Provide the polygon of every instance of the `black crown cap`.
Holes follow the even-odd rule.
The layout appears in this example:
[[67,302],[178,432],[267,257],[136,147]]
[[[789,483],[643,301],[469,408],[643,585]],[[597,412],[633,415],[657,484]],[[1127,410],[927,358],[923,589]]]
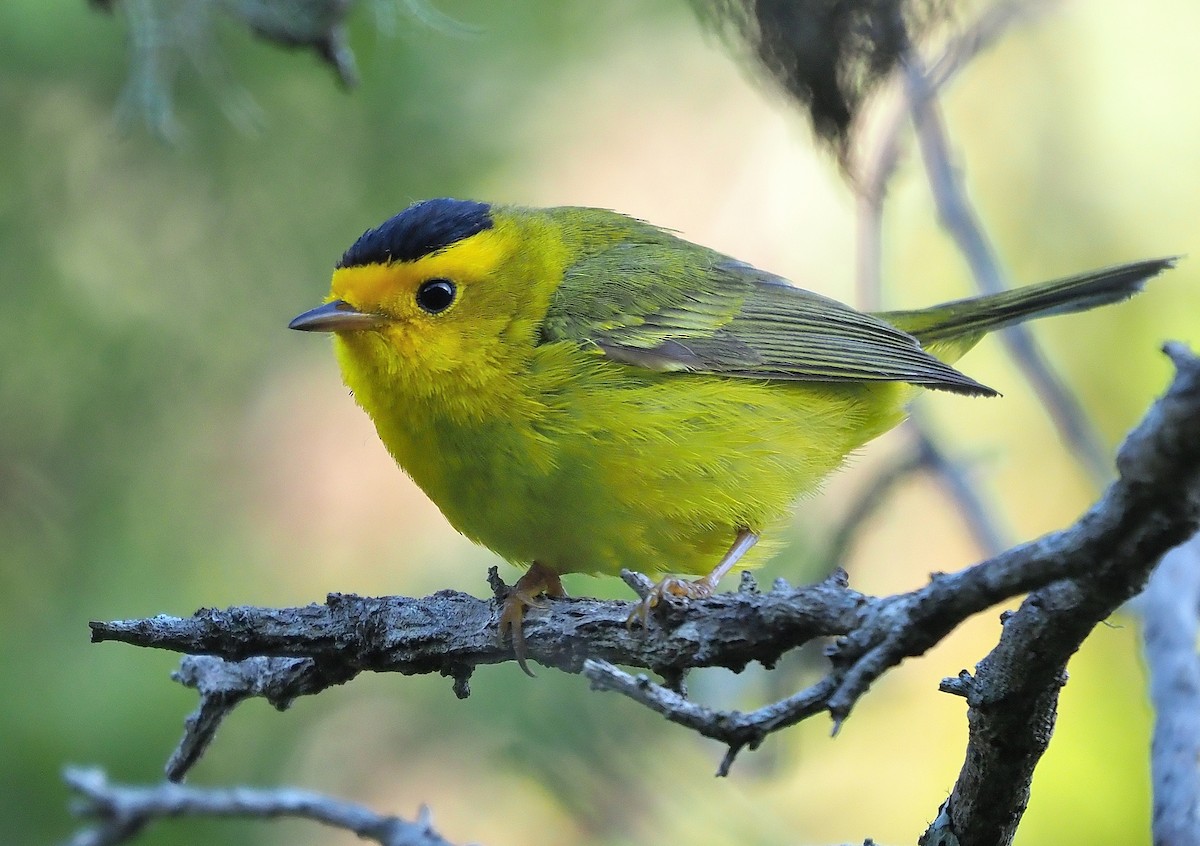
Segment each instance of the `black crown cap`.
[[336,267],[341,268],[396,262],[411,262],[440,251],[466,238],[493,227],[490,206],[485,203],[442,198],[423,201],[410,206],[375,228],[367,230],[343,255]]

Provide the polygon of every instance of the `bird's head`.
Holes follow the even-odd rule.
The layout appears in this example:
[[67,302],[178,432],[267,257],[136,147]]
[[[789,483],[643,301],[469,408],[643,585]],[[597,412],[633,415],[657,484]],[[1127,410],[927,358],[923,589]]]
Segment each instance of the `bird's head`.
[[550,217],[534,211],[447,198],[416,203],[363,235],[344,253],[333,274],[331,292],[325,304],[296,317],[289,325],[294,329],[335,333],[338,356],[348,383],[357,391],[364,379],[387,383],[406,393],[447,391],[445,381],[453,381],[457,390],[483,385],[500,373],[513,370],[529,357],[537,341],[538,328],[567,262],[566,250]]

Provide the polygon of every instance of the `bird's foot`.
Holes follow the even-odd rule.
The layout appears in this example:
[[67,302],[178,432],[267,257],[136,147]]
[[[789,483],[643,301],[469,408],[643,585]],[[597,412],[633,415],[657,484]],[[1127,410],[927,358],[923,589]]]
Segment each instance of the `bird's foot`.
[[626,627],[631,629],[636,622],[647,629],[650,612],[667,597],[672,597],[690,600],[703,599],[711,596],[715,593],[716,582],[710,575],[693,581],[674,577],[667,577],[658,582],[641,601],[631,611],[626,621]]
[[759,535],[748,528],[739,528],[731,546],[712,571],[702,578],[693,581],[672,577],[667,577],[658,582],[631,612],[626,621],[627,628],[632,629],[634,623],[639,622],[644,629],[648,627],[649,616],[653,608],[662,602],[663,598],[667,596],[693,600],[707,598],[714,594],[720,581],[758,540]]
[[560,597],[567,596],[557,572],[535,562],[523,576],[512,586],[503,602],[498,624],[499,641],[502,645],[511,630],[513,650],[518,664],[524,673],[531,677],[535,676],[526,663],[527,649],[523,628],[524,615],[527,608],[541,608],[546,605],[538,597]]

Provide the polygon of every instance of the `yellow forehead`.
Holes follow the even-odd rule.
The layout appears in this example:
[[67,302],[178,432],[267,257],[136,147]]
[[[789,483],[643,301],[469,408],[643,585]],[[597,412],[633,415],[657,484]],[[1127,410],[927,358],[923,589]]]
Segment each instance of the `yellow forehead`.
[[460,284],[491,277],[510,251],[510,240],[497,231],[492,229],[483,231],[436,253],[411,262],[398,262],[339,268],[333,274],[330,299],[342,299],[359,309],[366,311],[383,310],[401,312],[413,301],[413,293],[422,282],[436,278],[446,278]]

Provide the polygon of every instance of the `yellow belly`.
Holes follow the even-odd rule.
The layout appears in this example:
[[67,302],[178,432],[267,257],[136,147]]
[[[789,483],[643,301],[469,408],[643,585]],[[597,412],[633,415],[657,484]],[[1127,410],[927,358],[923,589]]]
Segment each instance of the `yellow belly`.
[[606,360],[569,344],[540,347],[526,372],[502,389],[522,392],[494,405],[495,412],[466,419],[440,404],[437,395],[416,397],[382,380],[355,377],[354,367],[345,367],[347,380],[393,455],[460,532],[516,564],[539,563],[558,572],[616,573],[623,567],[649,573],[704,574],[714,566],[742,527],[767,536],[744,562],[753,566],[771,551],[771,531],[786,519],[795,500],[841,464],[848,453],[900,421],[910,387],[894,384],[760,382],[702,374],[662,374]]

